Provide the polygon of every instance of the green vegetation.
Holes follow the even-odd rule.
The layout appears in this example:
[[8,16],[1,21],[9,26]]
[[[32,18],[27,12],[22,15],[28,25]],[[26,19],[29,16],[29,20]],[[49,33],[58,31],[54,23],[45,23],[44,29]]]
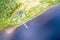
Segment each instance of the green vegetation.
[[17,0],[0,0],[0,30],[6,27],[8,27],[16,24],[12,23],[13,22],[12,19],[14,18],[11,18],[12,15],[15,10],[23,4],[21,3],[18,4],[16,1]]
[[[14,26],[21,25],[24,22],[24,23],[30,20],[31,19],[36,16],[39,15],[44,10],[51,6],[54,5],[60,2],[60,0],[42,0],[40,1],[40,0],[31,0],[31,1],[26,0],[22,2],[22,0],[19,1],[19,0],[0,0],[0,30],[7,28],[7,27],[14,27]],[[19,11],[22,11],[24,16],[22,19],[21,14],[19,13]],[[35,3],[36,3],[36,4]],[[34,4],[35,4],[35,5]],[[18,10],[19,9],[19,10]],[[16,10],[17,10],[17,11]]]

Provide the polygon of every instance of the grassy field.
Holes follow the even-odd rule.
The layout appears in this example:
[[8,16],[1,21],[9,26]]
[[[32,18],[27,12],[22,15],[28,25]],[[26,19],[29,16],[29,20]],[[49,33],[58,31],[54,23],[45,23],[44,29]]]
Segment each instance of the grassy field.
[[24,23],[28,21],[37,16],[41,14],[41,12],[48,8],[49,7],[58,3],[60,3],[60,0],[10,0],[12,1],[8,0],[0,0],[0,30],[4,29],[8,27],[12,27],[23,24]]

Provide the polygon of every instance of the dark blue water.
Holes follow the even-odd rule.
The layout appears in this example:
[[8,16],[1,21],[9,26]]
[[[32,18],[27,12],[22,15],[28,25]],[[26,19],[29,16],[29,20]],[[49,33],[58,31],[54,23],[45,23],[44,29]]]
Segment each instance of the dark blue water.
[[[42,14],[36,17],[37,17],[29,21],[27,23],[25,23],[28,27],[27,29],[24,24],[17,28],[17,29],[14,31],[14,33],[10,40],[60,40],[60,4],[57,4],[56,6],[54,6],[46,10],[46,11],[43,12]],[[6,38],[1,34],[2,36],[0,36],[0,40],[5,40],[5,39],[3,39],[3,38]],[[3,38],[2,37],[3,36]],[[6,35],[5,36],[6,36]],[[6,39],[7,39],[7,38]]]

